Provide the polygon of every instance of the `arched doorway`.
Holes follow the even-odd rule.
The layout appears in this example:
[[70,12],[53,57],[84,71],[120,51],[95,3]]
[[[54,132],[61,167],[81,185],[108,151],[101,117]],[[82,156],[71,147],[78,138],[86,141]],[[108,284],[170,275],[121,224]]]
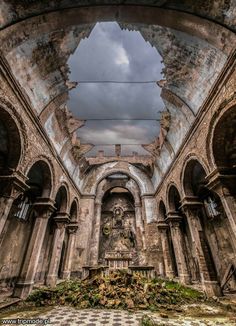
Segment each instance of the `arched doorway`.
[[20,273],[31,236],[35,221],[36,215],[34,208],[34,204],[38,197],[42,197],[44,193],[47,196],[50,191],[51,183],[50,169],[44,161],[37,161],[30,169],[27,175],[28,179],[27,183],[28,187],[24,194],[21,195],[16,198],[13,203],[2,233],[1,242],[0,259],[1,263],[0,272],[0,278],[1,282],[13,287]]
[[118,187],[108,190],[104,195],[102,201],[100,230],[99,253],[99,263],[107,266],[111,269],[119,269],[128,268],[129,265],[138,265],[137,241],[136,234],[136,225],[135,214],[134,199],[131,193],[127,189]]

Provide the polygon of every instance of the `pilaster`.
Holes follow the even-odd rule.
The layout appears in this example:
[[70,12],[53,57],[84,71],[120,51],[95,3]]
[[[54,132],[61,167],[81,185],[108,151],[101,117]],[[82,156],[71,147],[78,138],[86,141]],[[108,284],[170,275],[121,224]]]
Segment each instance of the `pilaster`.
[[50,260],[47,277],[46,280],[46,284],[50,286],[55,286],[57,281],[59,265],[61,257],[62,249],[65,233],[65,228],[67,223],[69,223],[69,216],[67,213],[59,212],[55,218],[54,217],[55,227],[53,238],[51,255]]
[[167,222],[170,226],[171,235],[177,264],[177,268],[180,281],[184,284],[189,284],[190,282],[190,277],[186,263],[183,243],[183,237],[180,225],[182,220],[182,218],[179,214],[178,212],[168,212],[167,217]]
[[36,216],[34,225],[28,247],[23,264],[19,279],[15,287],[14,292],[14,296],[22,298],[26,298],[29,294],[33,288],[35,275],[40,255],[43,242],[48,221],[50,216],[55,209],[53,200],[49,198],[40,198],[33,204],[35,214]]
[[76,223],[71,223],[66,226],[66,230],[68,233],[68,243],[67,245],[65,259],[63,267],[62,276],[63,279],[70,279],[72,261],[75,243],[76,235],[76,233],[78,229],[78,224]]
[[174,271],[173,271],[171,255],[167,231],[168,233],[169,225],[164,221],[159,221],[157,225],[158,228],[160,232],[161,242],[162,246],[164,263],[165,269],[165,273],[167,277],[172,278],[174,277]]
[[[207,263],[205,255],[203,250],[199,232],[202,229],[200,220],[199,219],[199,213],[202,213],[203,205],[201,201],[199,201],[197,197],[185,197],[182,201],[182,208],[187,217],[191,236],[194,250],[194,255],[197,260],[200,272],[202,286],[204,291],[206,292],[208,296],[218,296],[222,295],[221,289],[219,284],[217,281],[216,276],[214,276],[214,272],[210,270],[211,268]],[[203,236],[205,236],[204,231],[203,232]],[[213,272],[213,276],[212,277],[212,272]]]

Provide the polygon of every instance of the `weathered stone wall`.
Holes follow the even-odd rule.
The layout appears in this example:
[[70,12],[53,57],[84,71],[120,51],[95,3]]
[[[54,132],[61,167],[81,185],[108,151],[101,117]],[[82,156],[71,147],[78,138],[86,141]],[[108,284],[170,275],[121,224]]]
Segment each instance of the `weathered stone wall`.
[[184,168],[190,159],[195,159],[201,163],[207,173],[210,174],[216,167],[212,153],[212,138],[213,126],[220,115],[236,103],[236,97],[235,93],[236,83],[235,69],[236,61],[232,57],[232,59],[225,71],[225,76],[221,80],[217,87],[213,88],[211,93],[203,108],[202,112],[200,112],[199,117],[189,133],[186,136],[184,144],[181,149],[168,172],[163,179],[156,192],[156,196],[158,204],[162,198],[168,208],[168,189],[171,184],[175,184],[182,198],[186,195],[184,191],[183,178]]
[[[24,101],[18,91],[16,86],[13,86],[5,76],[6,71],[0,75],[0,100],[1,110],[6,109],[15,120],[18,121],[18,125],[21,136],[21,156],[19,164],[16,170],[26,176],[31,166],[36,162],[40,160],[46,161],[50,168],[52,180],[52,185],[49,195],[53,201],[61,184],[65,185],[68,191],[67,213],[69,214],[70,208],[72,203],[75,198],[80,198],[80,193],[65,169],[50,141],[46,135],[39,121]],[[1,247],[5,250],[1,250],[0,267],[0,277],[1,281],[5,280],[10,284],[14,283],[19,275],[22,264],[34,223],[31,219],[26,221],[21,221],[9,216],[2,233],[1,239]],[[40,262],[36,275],[36,280],[41,280],[46,272],[46,267],[41,260],[43,259],[43,253]],[[49,258],[47,251],[47,263]],[[48,249],[44,248],[43,252]]]
[[[69,90],[77,84],[68,80],[69,72],[67,62],[69,57],[77,47],[81,39],[88,36],[95,22],[110,19],[118,20],[123,26],[140,31],[145,39],[157,48],[163,58],[165,83],[162,94],[166,108],[171,113],[171,124],[160,154],[155,163],[153,181],[156,188],[161,181],[162,176],[168,169],[198,111],[231,52],[235,41],[235,34],[231,31],[234,19],[234,7],[232,1],[218,1],[213,5],[211,0],[199,8],[193,2],[180,4],[172,1],[159,2],[144,1],[131,4],[146,6],[128,6],[129,2],[122,6],[109,6],[108,4],[120,4],[120,1],[106,2],[96,2],[96,8],[91,6],[95,4],[92,0],[87,3],[90,7],[81,9],[82,1],[76,1],[71,10],[72,2],[68,1],[54,3],[50,1],[42,4],[35,1],[18,4],[13,1],[5,2],[2,8],[2,25],[8,25],[1,33],[2,43],[2,52],[11,67],[14,77],[20,84],[29,99],[35,113],[39,116],[47,133],[71,176],[77,180],[82,179],[76,156],[83,154],[82,146],[72,144],[71,135],[65,134],[58,125],[57,114],[65,105]],[[13,65],[16,57],[19,65]],[[107,6],[99,7],[99,5],[106,4]],[[155,8],[147,6],[154,4]],[[81,186],[79,181],[76,186]]]
[[[235,91],[236,87],[235,67],[236,63],[233,57],[221,79],[217,86],[211,93],[190,133],[186,138],[181,150],[178,154],[171,167],[164,177],[156,192],[156,201],[159,208],[162,200],[166,207],[167,213],[172,210],[170,203],[170,195],[169,190],[171,185],[175,185],[179,192],[182,201],[187,195],[184,183],[184,171],[187,164],[191,159],[197,160],[203,167],[207,175],[210,175],[217,167],[214,161],[213,152],[213,137],[214,127],[219,118],[229,109],[236,105],[236,95]],[[206,236],[219,279],[222,280],[229,266],[235,259],[235,251],[232,246],[234,242],[234,237],[232,234],[232,222],[230,226],[230,217],[222,213],[220,217],[210,221],[205,221],[203,225]],[[160,231],[154,226],[150,228],[146,228],[146,238],[148,239],[147,250],[152,249],[152,242],[155,243],[156,239],[160,239]],[[193,254],[196,249],[196,242],[194,245],[192,250],[191,248],[192,244],[191,235],[189,235],[189,248]],[[183,248],[186,259],[191,258],[191,253],[188,253],[188,250]],[[160,222],[163,219],[159,210],[158,219]],[[187,215],[187,223],[191,225],[192,221]],[[191,266],[190,261],[188,261],[188,266]],[[194,273],[194,267],[190,270]],[[234,205],[233,215],[236,207]],[[156,258],[151,258],[154,262]]]
[[[58,108],[62,109],[66,99],[68,91],[66,61],[80,39],[84,34],[71,25],[77,21],[76,10],[68,10],[68,17],[64,17],[56,11],[44,16],[36,16],[42,12],[41,4],[36,1],[33,6],[27,1],[17,6],[14,1],[4,1],[1,24],[8,24],[35,14],[33,26],[27,19],[21,23],[28,29],[19,29],[18,38],[11,38],[17,27],[13,25],[4,31],[4,54],[8,61],[1,59],[0,94],[1,117],[5,109],[12,117],[20,133],[15,132],[14,139],[19,136],[21,144],[19,163],[16,170],[22,180],[27,181],[27,174],[34,163],[40,160],[45,162],[48,167],[52,182],[46,193],[54,203],[59,187],[64,184],[67,195],[67,199],[62,211],[57,211],[54,233],[50,233],[47,223],[50,214],[39,211],[34,225],[33,221],[15,221],[3,216],[12,203],[10,199],[18,192],[9,195],[9,191],[0,198],[0,226],[4,226],[0,240],[2,249],[0,256],[0,280],[12,283],[19,275],[22,266],[26,276],[34,269],[36,274],[30,279],[23,278],[26,287],[35,281],[44,281],[50,265],[54,273],[52,260],[58,257],[58,243],[61,251],[63,244],[64,224],[70,223],[70,230],[67,234],[65,243],[73,249],[63,260],[65,277],[81,275],[83,266],[90,263],[90,247],[93,242],[93,228],[100,211],[96,208],[101,200],[103,187],[98,197],[98,190],[104,179],[112,174],[123,173],[130,178],[126,185],[128,190],[135,193],[135,213],[142,243],[143,264],[153,265],[158,275],[173,276],[174,265],[167,255],[168,240],[163,230],[171,228],[171,233],[174,250],[178,255],[176,263],[180,281],[199,280],[199,275],[191,276],[192,256],[198,257],[201,264],[201,281],[211,282],[212,289],[209,293],[218,293],[212,275],[208,275],[206,258],[202,249],[199,234],[204,234],[203,241],[208,240],[218,278],[223,279],[230,263],[235,261],[235,232],[236,228],[235,217],[236,212],[234,179],[232,174],[231,189],[232,193],[224,186],[220,196],[225,213],[218,219],[199,224],[196,206],[200,203],[193,202],[195,211],[188,212],[185,201],[189,199],[184,182],[184,172],[188,162],[193,159],[200,163],[206,174],[205,181],[210,183],[217,169],[213,153],[213,134],[216,123],[230,107],[236,107],[236,81],[235,70],[236,62],[234,48],[235,35],[231,30],[235,27],[233,1],[218,1],[214,6],[205,4],[199,11],[194,3],[183,1],[182,5],[167,1],[166,8],[181,8],[191,13],[203,14],[215,21],[229,27],[229,30],[207,20],[181,13],[179,20],[175,20],[179,12],[171,12],[160,9],[160,28],[156,32],[165,31],[168,36],[168,47],[160,49],[166,61],[169,88],[163,89],[163,97],[173,116],[171,128],[160,157],[156,162],[153,179],[139,168],[127,162],[111,162],[90,168],[89,172],[82,174],[71,149],[73,145],[71,140],[66,138],[70,133],[67,128],[63,129],[54,111]],[[100,9],[88,13],[81,10],[82,23],[89,24],[98,18],[115,17],[116,12],[125,22],[143,17],[143,11],[138,7],[135,17],[123,8],[118,9],[107,7],[105,12]],[[170,204],[170,187],[175,186],[180,195],[177,208]],[[32,229],[35,233],[38,243],[42,242],[42,249],[36,261],[32,254],[37,254],[34,239],[30,237]],[[76,197],[80,211],[70,220],[71,204]],[[147,9],[147,15],[143,19],[144,24],[149,22],[156,23],[156,16],[151,13],[152,8]],[[59,36],[52,33],[60,27],[67,27],[59,44],[55,40]],[[188,227],[185,233],[181,228],[182,218],[181,211],[184,207]],[[161,200],[165,204],[166,216],[157,211]],[[186,71],[185,62],[191,52],[190,70]],[[49,3],[46,10],[57,9],[54,1]],[[39,42],[49,41],[45,48],[41,49]],[[182,77],[191,72],[187,79],[189,83],[184,84]],[[183,39],[188,43],[182,57]],[[59,48],[57,63],[53,63],[53,58]],[[54,29],[49,29],[51,20],[55,19]],[[28,265],[24,267],[23,256],[28,258]],[[178,111],[182,112],[183,120],[178,120]],[[167,55],[169,51],[173,57],[171,63]],[[56,79],[57,88],[50,88]],[[143,29],[148,38],[151,31]],[[194,87],[202,87],[198,91],[194,94]],[[164,21],[168,12],[171,20]],[[202,70],[196,71],[200,61]],[[209,43],[210,52],[204,52]],[[26,40],[34,42],[30,47]],[[40,62],[38,68],[34,65],[36,61]],[[179,64],[174,66],[176,56]],[[42,233],[37,233],[35,224]],[[180,139],[175,140],[176,131]],[[192,107],[194,115],[188,112]],[[75,235],[78,224],[80,229]],[[34,26],[40,26],[40,32]],[[14,64],[17,57],[19,64]],[[72,5],[69,0],[67,8]],[[190,29],[191,39],[187,33]],[[51,249],[53,254],[49,258]],[[53,46],[50,42],[56,42]],[[6,221],[5,226],[1,222]]]

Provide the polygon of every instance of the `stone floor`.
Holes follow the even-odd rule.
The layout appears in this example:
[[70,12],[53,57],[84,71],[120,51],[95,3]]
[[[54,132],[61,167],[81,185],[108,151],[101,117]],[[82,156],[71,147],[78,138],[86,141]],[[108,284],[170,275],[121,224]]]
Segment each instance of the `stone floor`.
[[[190,326],[210,326],[214,325],[223,326],[236,326],[236,320],[231,321],[227,318],[215,318],[213,313],[212,318],[199,318],[176,316],[172,318],[167,318],[168,316],[161,317],[159,313],[153,313],[145,311],[140,311],[132,313],[127,311],[119,310],[108,310],[86,309],[80,310],[66,306],[56,307],[42,314],[42,311],[36,315],[14,314],[7,318],[4,318],[4,322],[0,318],[0,324],[9,325],[17,324],[18,325],[47,325],[70,326],[86,325],[91,326],[105,325],[110,326],[124,326],[128,325],[137,326],[141,326],[141,319],[144,314],[152,318],[152,320],[156,322],[158,326],[175,326],[179,325]],[[7,319],[14,321],[14,317],[17,322],[13,322],[7,323]],[[34,319],[36,323],[32,323]]]

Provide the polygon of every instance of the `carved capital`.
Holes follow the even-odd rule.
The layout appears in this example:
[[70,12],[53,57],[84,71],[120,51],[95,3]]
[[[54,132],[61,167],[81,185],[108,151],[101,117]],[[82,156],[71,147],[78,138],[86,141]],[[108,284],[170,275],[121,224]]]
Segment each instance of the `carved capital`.
[[169,227],[169,224],[165,221],[158,221],[157,225],[158,229],[162,231],[166,231]]
[[71,223],[67,225],[66,228],[68,232],[68,233],[73,234],[75,234],[77,232],[78,228],[79,228],[78,223]]
[[181,208],[185,213],[188,213],[190,211],[197,211],[201,209],[202,209],[203,204],[202,203],[198,198],[199,197],[191,196],[185,196],[181,202],[182,203]]
[[[29,187],[26,183],[26,182],[28,179],[26,176],[19,171],[16,171],[12,174],[8,176],[0,176],[0,182],[2,186],[2,192],[3,190],[2,196],[7,197],[12,197],[13,199],[17,198],[20,194],[24,193]],[[0,191],[0,196],[1,194],[1,189]]]
[[225,169],[223,168],[220,169],[216,169],[206,177],[207,184],[207,188],[217,193],[220,197],[225,196],[230,196],[230,193],[228,185],[232,183],[234,179],[235,183],[236,183],[236,177],[235,175],[225,174]]
[[38,198],[34,204],[33,205],[33,209],[36,215],[36,217],[41,218],[46,218],[46,219],[50,217],[52,213],[56,209],[54,205],[55,201],[50,198]]
[[65,212],[59,212],[55,218],[54,216],[54,221],[56,224],[57,228],[61,228],[65,226],[70,221],[69,214]]
[[175,211],[171,212],[168,212],[166,222],[172,227],[179,227],[182,220],[182,216],[177,212],[173,212]]

